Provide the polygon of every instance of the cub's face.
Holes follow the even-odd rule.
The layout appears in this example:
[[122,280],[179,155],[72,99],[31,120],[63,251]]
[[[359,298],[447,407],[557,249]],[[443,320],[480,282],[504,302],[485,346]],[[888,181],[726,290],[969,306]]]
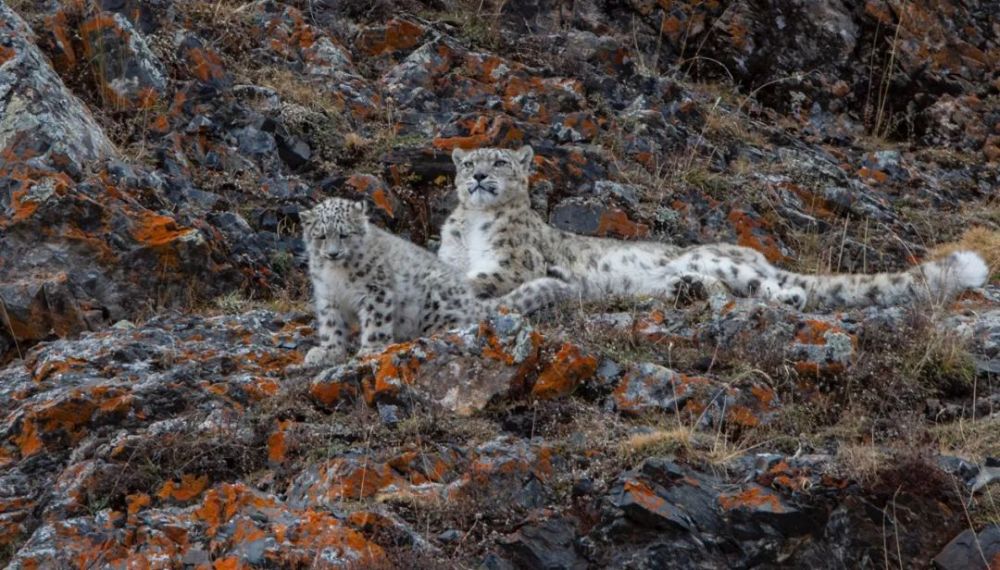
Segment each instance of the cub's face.
[[456,148],[451,155],[456,166],[456,178],[455,183],[460,203],[469,208],[476,209],[488,209],[497,207],[517,199],[527,199],[528,179],[534,153],[530,146],[525,146],[515,151],[496,148],[485,148],[469,151]]
[[368,232],[368,224],[366,206],[364,202],[357,202],[336,198],[329,198],[313,208],[300,214],[303,230],[303,239],[310,257],[316,257],[335,264],[344,265],[364,252],[366,239]]

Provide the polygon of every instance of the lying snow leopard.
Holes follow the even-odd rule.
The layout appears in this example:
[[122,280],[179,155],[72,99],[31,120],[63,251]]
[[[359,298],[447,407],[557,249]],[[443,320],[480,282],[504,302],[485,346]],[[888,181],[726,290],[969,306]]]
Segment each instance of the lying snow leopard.
[[800,307],[840,307],[895,304],[912,299],[944,299],[968,288],[983,285],[989,274],[985,263],[976,252],[958,252],[940,260],[928,262],[903,272],[874,274],[804,275],[775,268],[755,249],[725,244],[679,247],[663,243],[626,241],[577,235],[550,226],[529,206],[528,181],[534,151],[527,146],[516,151],[492,148],[469,151],[454,149],[452,156],[457,169],[456,182],[459,204],[442,228],[439,258],[463,272],[477,293],[484,296],[502,295],[525,281],[543,275],[550,264],[564,267],[586,298],[597,299],[611,295],[646,295],[673,298],[684,292],[729,291],[742,295],[758,295]]
[[351,324],[360,324],[360,354],[376,352],[386,344],[411,339],[438,329],[455,328],[477,322],[502,305],[522,313],[529,313],[570,296],[574,288],[563,280],[545,277],[529,281],[499,299],[478,300],[461,274],[440,261],[431,253],[416,245],[399,238],[369,223],[365,204],[331,197],[308,211],[302,212],[301,217],[315,299],[320,345],[307,352],[305,366],[331,365],[347,358],[349,333]]

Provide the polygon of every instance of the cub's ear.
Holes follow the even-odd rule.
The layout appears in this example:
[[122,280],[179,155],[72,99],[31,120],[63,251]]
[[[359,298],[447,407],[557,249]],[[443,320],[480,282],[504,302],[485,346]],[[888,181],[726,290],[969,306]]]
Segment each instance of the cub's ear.
[[517,160],[526,171],[531,169],[534,153],[532,147],[529,145],[525,145],[516,151]]
[[304,224],[313,222],[315,219],[315,213],[311,210],[303,210],[299,212],[300,222]]
[[353,207],[356,211],[361,213],[367,215],[368,211],[368,206],[367,201],[363,200],[352,203]]
[[456,167],[460,167],[462,162],[464,158],[469,152],[457,147],[453,149],[452,156],[453,161]]

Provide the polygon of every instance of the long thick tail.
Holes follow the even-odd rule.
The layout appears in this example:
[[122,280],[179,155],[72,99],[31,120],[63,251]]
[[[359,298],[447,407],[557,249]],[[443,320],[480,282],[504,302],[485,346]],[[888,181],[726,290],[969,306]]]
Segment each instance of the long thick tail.
[[494,311],[502,305],[521,314],[528,314],[546,307],[553,306],[575,295],[577,290],[572,284],[557,278],[546,277],[536,279],[523,284],[504,296],[485,301],[489,310]]
[[[988,278],[989,270],[984,260],[976,253],[969,251],[959,251],[940,259],[924,263],[906,271],[897,273],[822,275],[804,275],[778,270],[774,278],[761,285],[761,293],[795,304],[828,307],[843,307],[877,305],[895,305],[911,301],[946,301],[966,289],[982,286]],[[801,303],[797,303],[795,296],[802,294]]]

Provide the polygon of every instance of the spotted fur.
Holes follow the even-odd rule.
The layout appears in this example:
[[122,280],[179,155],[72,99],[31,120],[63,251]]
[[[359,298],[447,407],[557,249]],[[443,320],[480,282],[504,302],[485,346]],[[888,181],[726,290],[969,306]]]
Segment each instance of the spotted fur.
[[360,353],[376,352],[389,343],[407,340],[441,329],[460,327],[477,322],[502,305],[522,313],[529,313],[567,297],[572,293],[572,287],[562,280],[548,277],[531,280],[498,299],[478,300],[461,275],[422,248],[388,233],[369,223],[364,203],[332,198],[301,214],[303,237],[308,255],[318,325],[319,345],[307,354],[306,365],[330,365],[347,358],[352,325],[359,326]]
[[683,248],[664,243],[627,241],[582,236],[554,228],[531,208],[527,184],[533,157],[532,148],[526,146],[516,151],[492,148],[453,152],[459,204],[443,226],[439,258],[463,272],[479,296],[498,296],[529,280],[545,274],[548,266],[557,265],[566,269],[585,297],[597,299],[612,295],[647,295],[674,298],[698,281],[697,291],[727,291],[742,295],[758,295],[800,307],[840,307],[896,304],[915,299],[944,299],[968,288],[983,285],[989,273],[983,259],[973,252],[962,252],[897,273],[821,275],[806,275],[784,271],[772,265],[757,250],[728,244],[703,245]]

